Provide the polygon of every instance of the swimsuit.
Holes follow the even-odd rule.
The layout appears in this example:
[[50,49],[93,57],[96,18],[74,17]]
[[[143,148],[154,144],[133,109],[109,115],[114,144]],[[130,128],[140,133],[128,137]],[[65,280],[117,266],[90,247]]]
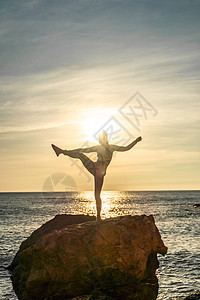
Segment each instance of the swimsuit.
[[106,170],[108,166],[109,165],[112,158],[112,152],[110,150],[109,146],[99,146],[97,151],[97,160],[98,161],[94,162],[94,169],[95,176],[100,177],[104,177],[106,174]]
[[110,162],[111,161],[106,160],[108,161],[103,162],[105,161],[97,161],[93,164],[95,164],[95,176],[100,177],[104,177],[106,174],[106,170]]

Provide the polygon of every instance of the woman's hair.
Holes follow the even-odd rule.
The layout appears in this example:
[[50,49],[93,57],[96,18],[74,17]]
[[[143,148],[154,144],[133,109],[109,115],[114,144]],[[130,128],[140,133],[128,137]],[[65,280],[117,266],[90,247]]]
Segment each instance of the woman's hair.
[[108,143],[108,135],[106,131],[104,131],[100,134],[99,134],[98,138],[99,136],[99,143],[103,144]]

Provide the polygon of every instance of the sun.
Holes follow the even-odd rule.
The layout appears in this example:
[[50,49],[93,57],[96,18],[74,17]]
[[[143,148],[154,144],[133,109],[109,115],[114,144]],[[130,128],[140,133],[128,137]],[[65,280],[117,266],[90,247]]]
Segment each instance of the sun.
[[93,142],[97,142],[96,138],[95,140],[95,135],[98,131],[102,129],[102,131],[105,130],[104,126],[108,120],[109,120],[112,115],[110,111],[111,110],[103,109],[97,109],[89,113],[88,112],[88,117],[83,120],[83,127],[84,133],[87,137],[88,141]]

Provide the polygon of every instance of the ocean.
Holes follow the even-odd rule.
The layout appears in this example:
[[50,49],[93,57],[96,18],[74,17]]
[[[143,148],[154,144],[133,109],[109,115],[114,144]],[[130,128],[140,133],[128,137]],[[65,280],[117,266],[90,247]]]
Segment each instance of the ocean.
[[[159,291],[158,300],[171,299],[179,299],[195,291],[200,289],[200,207],[193,207],[193,204],[200,203],[200,191],[132,191],[126,192],[102,191],[102,198],[103,205],[102,216],[104,218],[113,217],[121,215],[139,215],[144,214],[148,215],[152,214],[165,244],[168,248],[168,254],[164,257],[158,255],[160,266],[157,272],[159,283]],[[26,239],[33,231],[58,214],[95,214],[95,205],[93,192],[48,192],[44,193],[0,193],[0,231],[1,235],[0,260],[0,300],[16,300],[17,298],[13,290],[9,272],[4,268],[10,264],[22,241]]]

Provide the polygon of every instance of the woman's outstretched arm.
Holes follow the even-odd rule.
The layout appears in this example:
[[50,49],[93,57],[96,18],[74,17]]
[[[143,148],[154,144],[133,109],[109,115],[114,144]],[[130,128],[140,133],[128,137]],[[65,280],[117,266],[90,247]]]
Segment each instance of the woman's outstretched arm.
[[121,152],[130,150],[132,147],[140,141],[143,139],[140,137],[138,137],[138,138],[128,145],[126,146],[122,146],[112,145],[112,149],[113,151],[117,151]]

